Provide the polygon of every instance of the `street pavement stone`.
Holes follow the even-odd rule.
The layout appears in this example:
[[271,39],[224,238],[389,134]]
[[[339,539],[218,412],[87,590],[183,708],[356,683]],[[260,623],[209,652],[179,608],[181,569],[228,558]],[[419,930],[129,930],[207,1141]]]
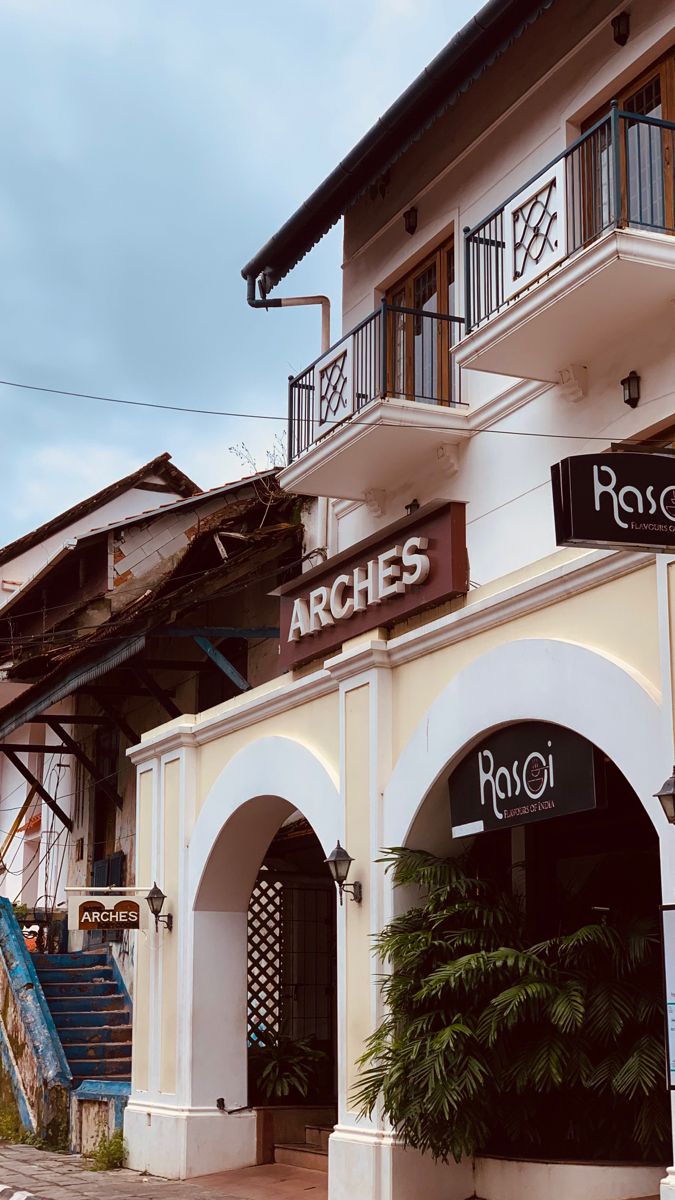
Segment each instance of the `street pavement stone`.
[[25,1192],[34,1200],[306,1200],[327,1200],[327,1176],[321,1172],[270,1164],[176,1182],[123,1169],[109,1172],[92,1172],[80,1156],[55,1154],[28,1146],[0,1143],[0,1200],[10,1200],[14,1191],[23,1200]]

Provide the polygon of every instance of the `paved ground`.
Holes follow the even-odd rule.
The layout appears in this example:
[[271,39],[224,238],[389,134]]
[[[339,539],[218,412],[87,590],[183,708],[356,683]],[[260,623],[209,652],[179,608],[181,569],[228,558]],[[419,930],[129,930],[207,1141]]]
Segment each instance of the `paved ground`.
[[164,1180],[126,1170],[110,1172],[90,1172],[79,1156],[66,1156],[38,1150],[28,1146],[0,1143],[0,1200],[30,1200],[101,1200],[312,1200],[327,1200],[327,1176],[319,1172],[271,1164],[179,1182]]

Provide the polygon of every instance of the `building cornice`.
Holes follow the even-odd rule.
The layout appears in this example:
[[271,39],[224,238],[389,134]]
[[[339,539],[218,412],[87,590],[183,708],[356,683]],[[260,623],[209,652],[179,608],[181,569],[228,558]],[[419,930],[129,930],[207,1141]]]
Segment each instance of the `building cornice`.
[[654,560],[654,554],[629,551],[614,553],[601,550],[571,561],[504,591],[498,592],[419,628],[389,640],[388,647],[390,665],[398,666],[426,654],[551,606],[563,600],[608,583],[641,569]]
[[[176,718],[176,725],[168,725],[160,727],[162,735],[161,740],[161,755],[165,756],[174,751],[178,752],[185,747],[194,745],[194,726],[188,717]],[[146,739],[126,750],[126,755],[135,765],[139,766],[156,758],[158,754],[158,740],[151,735]]]
[[376,637],[344,651],[325,662],[325,668],[332,678],[339,683],[356,675],[379,667],[390,668],[391,664],[387,639]]
[[511,587],[477,600],[436,620],[386,641],[375,634],[372,640],[360,642],[327,660],[324,666],[299,680],[282,679],[274,689],[255,694],[203,720],[180,719],[175,725],[162,726],[141,743],[127,751],[131,761],[138,765],[188,746],[201,746],[332,693],[345,681],[374,668],[394,668],[488,630],[493,629],[640,570],[654,562],[655,554],[632,551],[611,552],[597,549]]

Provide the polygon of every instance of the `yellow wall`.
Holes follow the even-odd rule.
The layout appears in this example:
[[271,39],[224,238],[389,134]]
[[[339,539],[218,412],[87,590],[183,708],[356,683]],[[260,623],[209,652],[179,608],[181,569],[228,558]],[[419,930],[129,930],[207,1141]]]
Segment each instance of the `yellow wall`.
[[299,741],[336,771],[339,754],[339,722],[337,693],[318,699],[308,705],[300,706],[253,724],[203,746],[200,753],[197,807],[198,813],[218,775],[237,752],[251,743],[268,736],[285,736]]
[[[176,994],[177,990],[177,962],[178,940],[174,933],[168,933],[161,925],[159,935],[162,940],[162,975],[160,1092],[174,1093],[176,1089],[176,1040],[177,1018]],[[165,912],[175,912],[178,906],[179,886],[179,842],[180,764],[176,759],[165,764],[163,783],[163,889],[167,896]]]
[[[150,959],[149,936],[145,929],[138,932],[137,963],[134,996],[133,1021],[133,1072],[135,1089],[148,1090],[150,1014],[149,1009],[150,975]],[[152,820],[153,786],[154,771],[141,772],[138,782],[139,799],[138,808],[137,852],[138,856],[138,877],[144,884],[151,878],[153,825]]]
[[523,638],[550,638],[578,643],[625,662],[660,690],[657,606],[656,568],[653,564],[621,578],[558,602],[538,611],[505,623],[405,664],[393,672],[393,735],[394,759],[398,757],[425,712],[454,675],[495,646]]

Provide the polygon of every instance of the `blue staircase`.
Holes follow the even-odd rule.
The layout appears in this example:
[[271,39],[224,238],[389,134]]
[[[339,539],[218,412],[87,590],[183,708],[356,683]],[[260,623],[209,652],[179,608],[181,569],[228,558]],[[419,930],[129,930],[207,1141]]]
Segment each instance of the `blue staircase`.
[[46,955],[33,954],[32,959],[73,1076],[73,1088],[77,1088],[83,1080],[129,1082],[131,1077],[131,1052],[132,1048],[131,1007],[128,995],[106,950]]

